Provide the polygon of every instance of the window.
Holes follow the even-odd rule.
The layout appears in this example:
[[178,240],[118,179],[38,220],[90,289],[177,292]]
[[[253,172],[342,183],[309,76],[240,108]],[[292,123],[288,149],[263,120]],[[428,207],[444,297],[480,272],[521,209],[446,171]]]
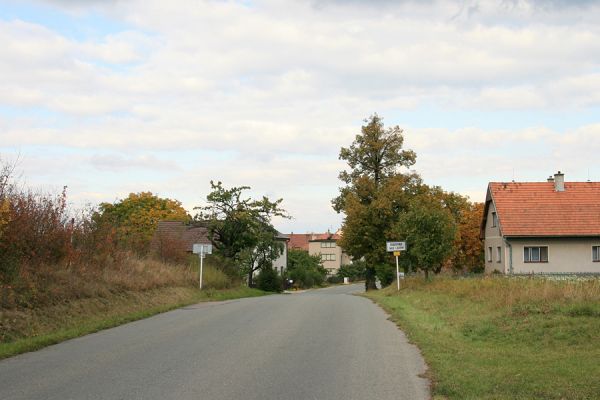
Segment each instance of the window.
[[321,260],[324,261],[335,261],[336,258],[334,257],[337,255],[333,254],[321,254]]
[[497,249],[497,262],[500,263],[502,259],[502,250],[500,246],[498,246]]
[[321,242],[321,248],[334,248],[336,247],[336,243],[332,241],[330,242]]
[[492,247],[488,247],[488,262],[492,262]]
[[524,262],[529,263],[537,263],[542,262],[544,263],[548,262],[548,246],[537,246],[535,247],[524,247]]
[[497,227],[498,223],[497,213],[496,212],[492,212],[492,227]]
[[592,261],[595,262],[600,262],[600,246],[592,246]]

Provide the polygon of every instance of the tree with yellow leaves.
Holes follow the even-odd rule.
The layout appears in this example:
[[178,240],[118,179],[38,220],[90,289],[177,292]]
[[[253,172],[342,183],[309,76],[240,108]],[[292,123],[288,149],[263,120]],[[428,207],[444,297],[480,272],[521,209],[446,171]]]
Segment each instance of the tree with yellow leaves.
[[150,192],[142,192],[138,193],[132,193],[126,198],[114,203],[103,203],[99,205],[99,210],[94,216],[95,222],[99,224],[110,224],[115,230],[118,243],[126,248],[141,252],[147,251],[158,224],[160,220],[189,221],[191,217],[179,201],[166,198],[161,198]]

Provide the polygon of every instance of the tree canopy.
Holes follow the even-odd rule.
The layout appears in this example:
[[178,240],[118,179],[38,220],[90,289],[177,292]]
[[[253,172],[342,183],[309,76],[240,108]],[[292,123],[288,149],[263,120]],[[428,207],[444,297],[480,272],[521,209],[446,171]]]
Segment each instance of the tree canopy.
[[282,199],[272,201],[264,196],[258,200],[243,196],[245,191],[251,188],[246,186],[226,188],[219,182],[210,181],[212,191],[207,196],[207,205],[194,208],[200,211],[196,219],[207,223],[210,239],[217,251],[223,256],[234,261],[238,264],[240,273],[247,275],[249,284],[251,285],[254,271],[272,263],[283,251],[283,244],[276,240],[277,232],[272,223],[273,217],[289,218],[287,212],[281,207]]
[[166,198],[161,198],[150,192],[141,192],[139,193],[131,193],[127,198],[111,203],[101,203],[98,211],[94,216],[94,220],[100,224],[111,224],[116,231],[117,237],[120,244],[137,251],[146,251],[157,228],[158,220],[190,221],[191,217],[179,201]]
[[424,271],[427,278],[430,271],[441,269],[443,263],[452,252],[456,233],[456,224],[451,212],[433,198],[416,197],[406,212],[402,213],[393,228],[395,237],[405,240],[407,244],[407,251],[403,253],[403,258],[410,258],[412,265]]

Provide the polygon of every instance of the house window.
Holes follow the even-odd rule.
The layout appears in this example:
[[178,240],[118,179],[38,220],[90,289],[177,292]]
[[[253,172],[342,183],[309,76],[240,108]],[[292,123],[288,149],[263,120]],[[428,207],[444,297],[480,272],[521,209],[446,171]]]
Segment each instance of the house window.
[[488,247],[488,262],[492,262],[492,247]]
[[497,262],[500,263],[502,258],[501,253],[502,255],[502,250],[500,246],[498,246],[497,249]]
[[324,261],[335,261],[335,254],[321,254],[321,260]]
[[537,246],[535,247],[524,247],[524,262],[529,263],[536,263],[541,262],[545,263],[548,262],[548,246]]
[[498,223],[497,214],[496,212],[492,212],[492,227],[497,227]]
[[336,246],[335,242],[321,242],[321,248],[334,248]]
[[600,262],[600,246],[592,246],[592,261],[595,262]]

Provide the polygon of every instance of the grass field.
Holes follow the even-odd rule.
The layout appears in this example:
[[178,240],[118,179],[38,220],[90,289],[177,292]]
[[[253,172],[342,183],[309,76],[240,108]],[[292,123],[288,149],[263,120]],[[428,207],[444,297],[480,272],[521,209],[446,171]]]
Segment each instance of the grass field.
[[492,277],[455,279],[437,277],[429,282],[416,277],[403,281],[401,291],[397,293],[395,284],[381,291],[368,293],[367,296],[384,307],[415,344],[419,346],[428,364],[435,399],[600,399],[600,280],[574,281],[553,281],[548,279]]

